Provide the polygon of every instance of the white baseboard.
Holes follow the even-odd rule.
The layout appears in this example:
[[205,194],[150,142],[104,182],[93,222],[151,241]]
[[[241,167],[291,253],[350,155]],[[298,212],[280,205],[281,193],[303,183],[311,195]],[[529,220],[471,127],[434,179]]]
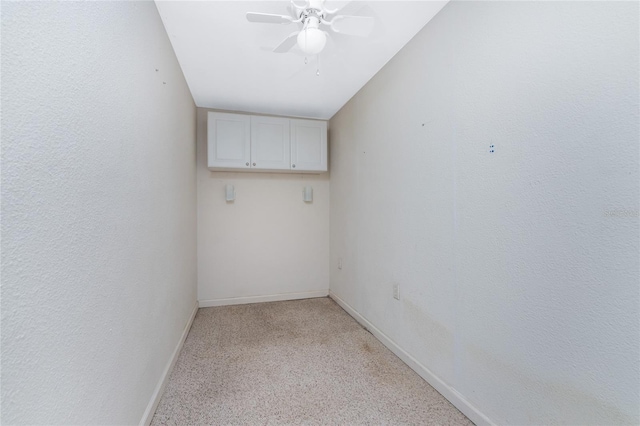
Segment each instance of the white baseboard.
[[210,307],[230,305],[244,304],[266,302],[291,300],[311,298],[324,297],[328,296],[329,292],[328,290],[319,290],[315,291],[294,293],[285,293],[272,295],[256,296],[241,297],[217,299],[203,300],[199,300],[199,307]]
[[392,340],[372,324],[352,307],[333,293],[329,291],[329,296],[350,315],[370,332],[382,343],[397,356],[441,394],[455,406],[459,410],[478,426],[494,426],[495,424],[468,401],[464,397],[464,396],[444,382],[427,368],[400,347]]
[[180,339],[165,368],[155,388],[150,401],[139,424],[141,426],[147,426],[151,423],[153,416],[168,382],[169,377],[177,360],[195,317],[199,307],[197,301],[191,315],[184,329]]

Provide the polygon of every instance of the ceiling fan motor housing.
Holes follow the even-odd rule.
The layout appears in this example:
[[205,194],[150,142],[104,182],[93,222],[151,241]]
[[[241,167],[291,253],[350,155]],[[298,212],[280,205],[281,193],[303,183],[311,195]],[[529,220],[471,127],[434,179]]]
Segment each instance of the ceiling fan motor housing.
[[314,9],[321,12],[323,9],[323,5],[324,1],[322,0],[309,0],[308,3],[308,5],[306,9]]
[[299,14],[299,19],[306,25],[307,21],[311,18],[315,18],[316,19],[320,22],[324,19],[324,12],[320,9],[306,8],[302,10],[301,10]]

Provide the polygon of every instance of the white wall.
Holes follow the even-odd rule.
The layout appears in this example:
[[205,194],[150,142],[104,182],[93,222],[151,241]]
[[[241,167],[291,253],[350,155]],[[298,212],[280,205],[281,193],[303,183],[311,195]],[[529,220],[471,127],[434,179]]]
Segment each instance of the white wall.
[[[639,246],[638,3],[578,2],[451,2],[331,120],[331,291],[352,307],[461,397],[492,421],[501,424],[639,424]],[[401,301],[392,299],[393,282],[401,285]],[[341,271],[336,268],[339,256],[345,261]],[[474,410],[459,404],[471,416]]]
[[157,11],[154,2],[2,2],[2,424],[132,424],[139,423],[194,307],[196,299],[196,228],[195,107]]
[[[329,286],[329,174],[297,174],[230,172],[212,172],[207,167],[207,109],[198,108],[198,166],[198,298],[201,306],[296,298],[326,296]],[[236,191],[236,201],[226,203],[224,187],[228,183],[233,184]],[[313,203],[304,203],[302,197],[302,188],[307,185],[313,186]]]

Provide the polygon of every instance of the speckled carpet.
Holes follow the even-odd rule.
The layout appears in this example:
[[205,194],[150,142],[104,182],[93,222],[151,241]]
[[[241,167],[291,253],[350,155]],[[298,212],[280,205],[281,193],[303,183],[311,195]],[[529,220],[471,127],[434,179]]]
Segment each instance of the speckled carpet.
[[437,425],[472,425],[468,419],[329,298],[205,308],[199,310],[152,421],[152,425],[251,425],[304,424],[377,425],[386,424]]

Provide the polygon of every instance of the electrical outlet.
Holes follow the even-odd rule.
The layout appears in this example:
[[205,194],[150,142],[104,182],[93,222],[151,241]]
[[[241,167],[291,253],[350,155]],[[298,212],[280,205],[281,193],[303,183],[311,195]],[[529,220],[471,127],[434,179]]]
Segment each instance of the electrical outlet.
[[338,269],[340,269],[341,271],[342,267],[342,258],[338,258]]
[[395,283],[397,284],[393,284],[393,297],[398,300],[400,300],[400,291],[399,284]]

